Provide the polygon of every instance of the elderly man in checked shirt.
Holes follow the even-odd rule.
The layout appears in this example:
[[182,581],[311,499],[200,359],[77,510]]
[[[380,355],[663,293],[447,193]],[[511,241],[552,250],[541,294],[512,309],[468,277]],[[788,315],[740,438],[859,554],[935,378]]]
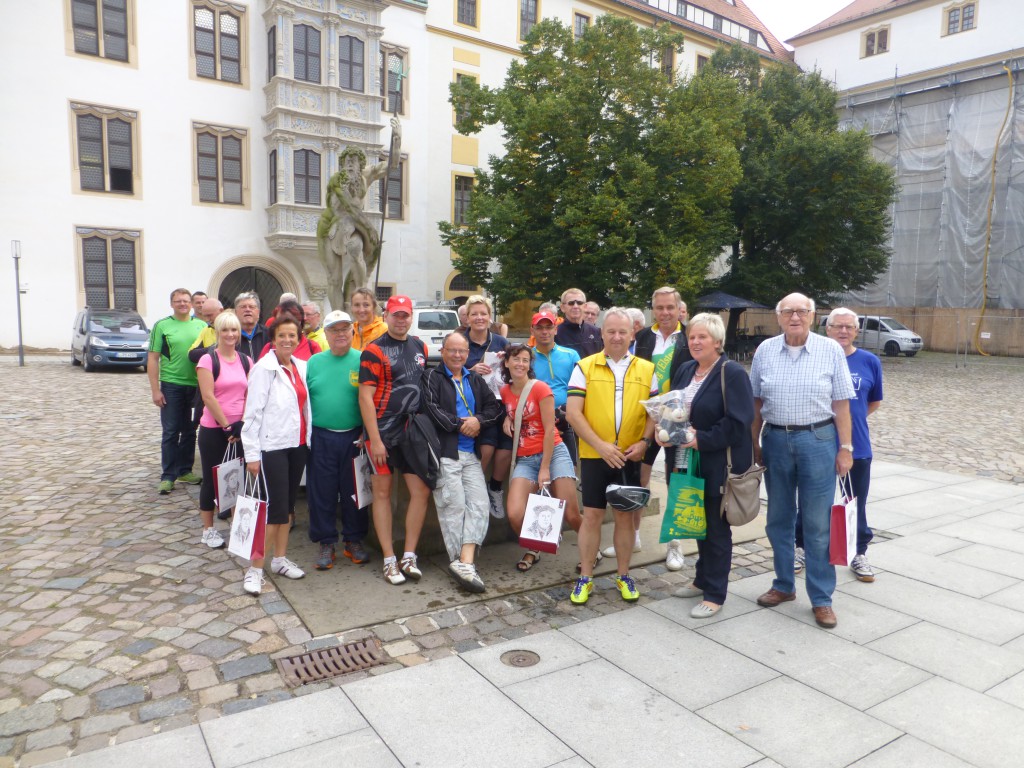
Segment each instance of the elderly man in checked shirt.
[[771,588],[756,600],[760,606],[772,607],[795,599],[794,538],[798,504],[802,515],[806,570],[806,587],[817,625],[830,630],[838,623],[831,603],[836,581],[835,568],[829,564],[830,513],[837,477],[848,473],[852,465],[852,431],[849,402],[855,393],[842,348],[831,339],[809,332],[815,317],[815,302],[798,292],[783,298],[775,309],[783,334],[764,341],[755,352],[750,375],[755,402],[755,418],[752,426],[755,460],[767,467],[766,478],[768,497],[767,534],[774,550],[775,578]]

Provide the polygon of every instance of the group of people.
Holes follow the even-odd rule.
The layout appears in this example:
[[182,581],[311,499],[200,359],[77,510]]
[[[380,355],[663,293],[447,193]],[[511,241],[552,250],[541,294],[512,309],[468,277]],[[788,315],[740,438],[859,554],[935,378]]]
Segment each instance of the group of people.
[[[292,579],[305,575],[286,555],[299,481],[306,471],[310,538],[320,546],[315,568],[331,569],[340,540],[344,555],[359,564],[371,560],[364,543],[371,518],[383,557],[382,576],[392,585],[422,578],[416,552],[432,493],[453,579],[470,592],[486,590],[475,562],[491,518],[507,518],[512,531],[521,533],[530,494],[543,493],[564,501],[565,523],[578,533],[579,562],[570,602],[584,605],[594,588],[594,568],[603,556],[616,560],[616,588],[627,602],[640,597],[629,571],[643,510],[614,511],[613,544],[602,551],[599,537],[612,486],[649,486],[652,465],[662,447],[668,472],[694,470],[705,480],[706,537],[698,542],[696,577],[675,595],[702,598],[690,612],[697,619],[713,616],[725,602],[731,563],[732,531],[720,512],[727,472],[742,473],[756,461],[767,467],[768,534],[774,549],[775,581],[758,602],[770,607],[795,598],[794,574],[806,563],[808,594],[819,626],[836,626],[831,603],[836,571],[828,563],[829,518],[837,476],[849,474],[859,507],[858,556],[851,565],[857,579],[874,580],[865,552],[871,537],[865,510],[872,461],[866,419],[882,401],[881,370],[877,358],[852,346],[858,329],[856,313],[838,308],[827,319],[827,339],[810,332],[815,312],[813,301],[798,293],[786,297],[775,308],[783,333],[758,347],[750,374],[724,356],[725,327],[717,313],[689,316],[677,290],[666,285],[652,294],[653,325],[638,329],[631,310],[616,307],[587,316],[587,296],[573,287],[561,294],[560,309],[544,304],[532,319],[530,344],[512,344],[484,295],[467,299],[462,329],[444,338],[439,365],[427,368],[427,346],[409,334],[414,310],[408,296],[391,296],[380,318],[373,295],[362,288],[353,295],[349,313],[335,309],[320,322],[320,307],[285,296],[266,324],[261,324],[259,298],[250,292],[236,298],[233,309],[196,310],[207,322],[189,316],[193,297],[182,289],[171,294],[172,315],[153,326],[149,372],[163,427],[161,493],[171,492],[175,481],[201,482],[202,543],[213,548],[225,542],[215,528],[212,472],[231,443],[239,443],[249,473],[259,479],[268,502],[267,547],[273,572]],[[684,392],[694,438],[684,445],[662,444],[641,401],[668,390]],[[394,551],[392,493],[394,473],[401,472],[408,492],[402,553]],[[356,504],[354,460],[363,452],[372,471],[370,512]],[[195,436],[188,415],[197,386],[204,409],[198,425],[203,477],[192,475]],[[265,563],[254,559],[243,578],[245,592],[259,594]],[[665,565],[674,571],[684,566],[680,542],[669,542]],[[540,562],[541,552],[528,549],[515,566],[525,572]]]

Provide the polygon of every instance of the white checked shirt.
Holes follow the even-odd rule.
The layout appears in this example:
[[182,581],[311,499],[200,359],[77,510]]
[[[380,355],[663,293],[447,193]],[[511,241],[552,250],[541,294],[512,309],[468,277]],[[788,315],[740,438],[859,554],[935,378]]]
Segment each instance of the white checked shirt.
[[855,394],[852,381],[842,348],[835,340],[810,333],[804,347],[794,361],[782,335],[765,340],[754,353],[750,376],[754,397],[763,400],[761,415],[764,422],[777,425],[804,425],[813,424],[833,417],[832,400],[851,400]]

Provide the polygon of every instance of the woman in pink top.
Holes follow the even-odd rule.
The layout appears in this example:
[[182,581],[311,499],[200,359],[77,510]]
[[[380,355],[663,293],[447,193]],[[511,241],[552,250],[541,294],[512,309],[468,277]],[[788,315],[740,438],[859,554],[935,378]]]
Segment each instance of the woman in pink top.
[[[214,527],[215,494],[212,468],[221,463],[228,444],[239,441],[247,386],[247,371],[252,362],[236,349],[241,333],[239,320],[232,310],[226,310],[216,317],[214,323],[217,339],[216,347],[201,358],[197,364],[197,379],[204,406],[199,428],[198,445],[201,459],[203,482],[200,488],[200,512],[203,523],[202,543],[211,548],[224,547],[224,539]],[[214,354],[218,364],[218,376],[214,378]],[[241,456],[241,443],[238,447]]]

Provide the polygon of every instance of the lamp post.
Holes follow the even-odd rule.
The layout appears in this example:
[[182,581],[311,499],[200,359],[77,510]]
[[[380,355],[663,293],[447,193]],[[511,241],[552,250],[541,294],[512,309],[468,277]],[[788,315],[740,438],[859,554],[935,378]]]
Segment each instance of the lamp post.
[[[373,289],[376,297],[379,280],[380,268],[382,257],[384,224],[388,214],[388,194],[391,175],[396,163],[396,136],[393,128],[390,143],[386,174],[383,183],[383,206],[377,250],[376,268]],[[392,117],[397,118],[399,105],[401,101],[402,81],[408,77],[408,69],[403,69],[400,60],[389,61],[388,71],[396,76],[396,91],[398,95]],[[389,95],[385,95],[384,102],[384,109],[385,115],[388,104]],[[385,94],[389,91],[385,85]]]
[[21,243],[17,240],[13,240],[11,244],[12,256],[14,261],[15,273],[16,300],[18,327],[18,352],[19,366],[24,368],[24,350],[22,334],[21,304],[20,297],[22,292],[20,281],[20,273],[19,264],[21,256]]

